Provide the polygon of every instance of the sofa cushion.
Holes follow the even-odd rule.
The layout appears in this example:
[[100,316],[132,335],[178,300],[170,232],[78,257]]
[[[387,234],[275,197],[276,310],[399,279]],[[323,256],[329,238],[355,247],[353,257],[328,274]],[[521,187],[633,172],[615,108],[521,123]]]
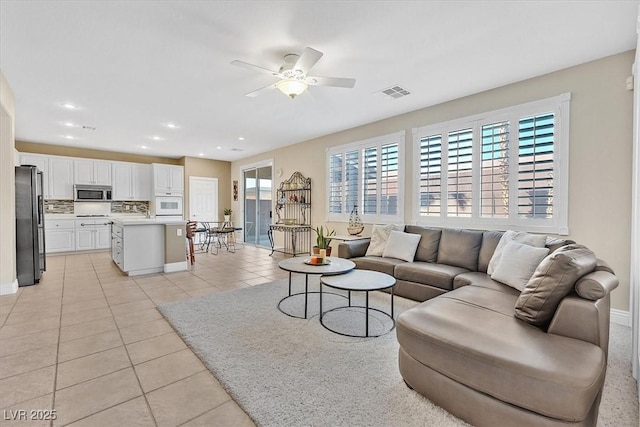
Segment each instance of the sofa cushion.
[[421,262],[417,262],[399,264],[395,266],[395,274],[396,279],[428,285],[447,290],[453,289],[453,280],[459,274],[469,271],[462,268],[444,264],[440,264]]
[[495,290],[495,291],[508,293],[517,298],[521,292],[509,286],[491,279],[492,278],[485,273],[479,272],[467,272],[457,275],[454,279],[453,288],[456,289],[465,286],[477,286]]
[[594,253],[584,246],[576,244],[571,244],[558,249],[542,261],[525,287],[515,305],[515,314],[517,318],[533,325],[544,327],[550,322],[560,301],[573,289],[577,280],[594,270],[596,266],[596,258]]
[[438,253],[438,249],[441,237],[442,229],[425,227],[412,225],[407,225],[404,232],[422,235],[417,250],[415,254],[414,261],[436,262]]
[[504,251],[497,267],[491,276],[491,278],[521,291],[522,291],[527,283],[542,260],[549,253],[549,249],[545,247],[534,247],[529,245],[511,241],[504,247]]
[[391,231],[401,231],[405,228],[403,226],[389,224],[385,225],[373,225],[372,232],[369,246],[368,247],[365,256],[382,256],[388,240]]
[[396,265],[406,263],[406,261],[401,260],[393,258],[384,258],[376,256],[364,256],[366,257],[352,258],[351,261],[355,263],[357,269],[369,270],[376,271],[388,274],[394,276],[394,269]]
[[398,341],[403,350],[416,360],[436,371],[466,386],[505,402],[553,418],[570,422],[585,419],[603,383],[606,364],[604,352],[598,346],[578,340],[549,334],[516,319],[512,316],[512,307],[518,297],[478,286],[466,286],[425,302],[402,313],[398,318],[396,330]]
[[499,231],[484,231],[483,234],[482,242],[479,254],[478,263],[478,271],[486,273],[490,261],[499,242],[501,238],[504,233]]
[[537,235],[524,232],[516,232],[512,230],[507,230],[501,238],[496,248],[487,268],[487,274],[492,275],[499,263],[505,247],[509,242],[513,241],[537,247],[544,247],[547,239],[546,235]]
[[472,271],[477,271],[479,250],[482,242],[483,232],[479,231],[458,229],[443,229],[439,246],[437,260],[438,264],[445,264],[460,267]]
[[396,231],[391,231],[387,244],[383,252],[383,257],[388,257],[400,259],[409,262],[413,262],[416,251],[421,238],[420,235]]

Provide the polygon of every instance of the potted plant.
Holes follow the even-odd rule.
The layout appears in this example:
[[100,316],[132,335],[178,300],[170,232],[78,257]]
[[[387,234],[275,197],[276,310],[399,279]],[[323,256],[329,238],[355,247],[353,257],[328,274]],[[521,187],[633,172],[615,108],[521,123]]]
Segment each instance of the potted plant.
[[326,249],[326,256],[330,256],[331,252],[331,248],[330,243],[332,239],[330,236],[334,236],[337,232],[334,230],[330,230],[327,226],[326,231],[326,235],[324,226],[315,227],[315,231],[317,235],[316,244],[313,248],[313,254],[319,254],[320,249]]
[[226,222],[230,222],[230,217],[232,213],[232,210],[229,208],[225,208],[223,211],[224,217],[224,221]]

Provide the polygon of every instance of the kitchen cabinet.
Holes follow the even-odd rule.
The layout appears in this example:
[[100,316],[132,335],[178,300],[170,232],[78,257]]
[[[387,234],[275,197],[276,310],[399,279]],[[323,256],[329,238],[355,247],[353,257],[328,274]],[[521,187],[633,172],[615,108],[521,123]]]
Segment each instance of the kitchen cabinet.
[[43,172],[43,195],[46,200],[73,200],[73,190],[74,178],[73,174],[74,166],[73,159],[68,157],[60,156],[53,156],[24,153],[20,155],[20,165],[26,165],[28,164],[37,166],[39,170]]
[[123,162],[114,162],[112,167],[113,187],[113,200],[120,201],[146,201],[150,200],[150,194],[151,190],[150,185],[151,166],[146,164],[131,163]]
[[67,252],[75,251],[75,233],[74,220],[71,219],[61,220],[45,220],[45,249],[46,253]]
[[165,226],[160,223],[154,223],[151,221],[139,221],[129,225],[124,225],[120,222],[116,221],[112,226],[112,245],[111,252],[114,263],[124,272],[131,276],[161,272],[164,271],[164,257]]
[[156,194],[179,193],[184,193],[184,167],[177,165],[154,164],[152,165],[154,189]]
[[112,177],[111,170],[112,162],[87,159],[76,159],[74,162],[74,183],[81,185],[101,185],[108,186],[112,185]]
[[132,182],[133,200],[144,201],[149,201],[151,198],[151,165],[147,164],[136,164],[134,163],[132,167]]
[[88,219],[84,219],[80,220],[75,220],[75,248],[77,251],[86,250],[107,249],[111,247],[110,230],[110,221],[103,219],[98,220]]
[[23,153],[20,156],[20,165],[35,165],[43,174],[43,196],[45,199],[49,199],[49,177],[48,170],[49,160],[49,156],[33,154]]
[[49,160],[48,169],[48,198],[56,200],[71,200],[74,198],[73,189],[74,182],[73,171],[73,161],[71,158],[50,156]]

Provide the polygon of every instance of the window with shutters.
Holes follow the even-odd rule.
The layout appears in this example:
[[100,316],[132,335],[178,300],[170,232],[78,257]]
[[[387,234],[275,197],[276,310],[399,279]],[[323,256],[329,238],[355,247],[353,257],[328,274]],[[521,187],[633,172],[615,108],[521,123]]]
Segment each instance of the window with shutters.
[[417,224],[488,229],[515,229],[562,234],[568,234],[568,173],[569,115],[570,93],[559,96],[436,125],[414,129],[414,166],[417,171],[417,182],[413,195],[415,217]]
[[404,131],[346,145],[332,147],[327,150],[327,158],[329,182],[327,195],[328,201],[328,221],[348,221],[350,213],[356,206],[362,221],[372,223],[403,223],[403,187],[401,172],[404,168],[403,146],[405,135]]

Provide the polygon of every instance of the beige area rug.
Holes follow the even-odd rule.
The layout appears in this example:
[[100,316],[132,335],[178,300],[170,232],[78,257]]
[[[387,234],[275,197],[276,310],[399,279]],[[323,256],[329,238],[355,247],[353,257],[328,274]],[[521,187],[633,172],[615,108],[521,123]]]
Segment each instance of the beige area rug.
[[[297,319],[285,315],[276,308],[280,299],[287,294],[287,280],[163,305],[158,309],[238,403],[258,425],[267,426],[456,426],[467,425],[406,386],[398,371],[396,330],[377,338],[350,338],[334,334],[321,326],[318,317],[318,294],[311,294],[309,301],[309,319]],[[609,367],[599,422],[601,426],[638,426],[638,399],[630,373],[630,329],[613,325]],[[333,312],[324,319],[329,327],[338,328],[357,323],[364,328],[363,313],[353,310]],[[291,314],[302,315],[303,297],[297,296],[285,301],[280,307]],[[391,327],[390,320],[376,313],[371,322],[372,333],[381,332]],[[384,310],[389,308],[389,294],[371,293],[371,306]],[[345,303],[344,298],[326,294],[323,300],[325,310]],[[417,303],[395,297],[396,315]],[[304,289],[302,279],[294,276],[294,292]],[[310,276],[311,286],[317,290],[318,276]],[[352,329],[351,334],[364,332]]]

